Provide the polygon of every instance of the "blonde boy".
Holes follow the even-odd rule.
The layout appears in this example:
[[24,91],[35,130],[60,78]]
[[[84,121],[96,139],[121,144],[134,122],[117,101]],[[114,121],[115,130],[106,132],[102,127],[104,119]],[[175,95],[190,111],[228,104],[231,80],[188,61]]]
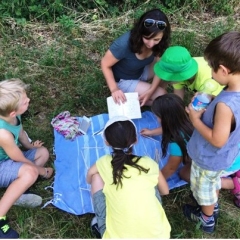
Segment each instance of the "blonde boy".
[[[27,85],[18,79],[11,79],[0,82],[0,187],[6,187],[6,190],[0,201],[0,238],[18,238],[19,234],[9,226],[6,219],[6,215],[9,210],[22,195],[36,180],[39,175],[43,176],[45,178],[49,178],[53,172],[53,168],[43,168],[49,157],[48,150],[42,146],[42,142],[38,141],[33,145],[30,143],[21,123],[21,116],[28,108],[30,99],[27,96],[26,91]],[[20,150],[19,145],[20,143],[27,151]]]

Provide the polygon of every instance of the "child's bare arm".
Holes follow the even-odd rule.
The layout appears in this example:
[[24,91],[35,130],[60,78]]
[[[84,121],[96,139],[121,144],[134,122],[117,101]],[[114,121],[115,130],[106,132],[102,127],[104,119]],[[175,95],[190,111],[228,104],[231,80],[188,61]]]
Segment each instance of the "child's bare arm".
[[15,161],[27,163],[33,165],[34,165],[33,163],[26,158],[24,156],[22,152],[17,145],[14,140],[13,134],[8,131],[4,129],[0,129],[0,145],[4,150],[10,159],[14,160]]
[[95,163],[94,165],[92,165],[89,169],[87,173],[87,183],[91,184],[92,180],[92,177],[93,175],[98,173],[98,170]]
[[22,128],[19,135],[19,141],[23,147],[27,149],[31,149],[34,148],[33,144],[30,143],[28,138],[24,130],[22,129],[24,128]]
[[161,169],[162,173],[166,180],[173,174],[176,172],[179,166],[182,161],[182,156],[176,156],[170,155],[170,156],[166,165]]
[[165,178],[164,177],[161,171],[159,170],[158,184],[158,188],[161,195],[165,195],[169,194],[169,188]]
[[222,103],[218,103],[216,107],[215,115],[214,120],[214,124],[213,129],[210,128],[201,121],[201,116],[204,111],[204,110],[198,112],[194,110],[190,103],[186,110],[188,113],[193,125],[200,134],[210,143],[214,146],[217,147],[221,148],[227,141],[229,137],[230,133],[231,125],[232,121],[234,121],[234,117],[232,112],[231,110],[226,104]]
[[161,135],[162,133],[162,127],[158,127],[160,128],[151,129],[145,128],[140,131],[140,134],[144,136],[144,135],[147,136],[154,136]]

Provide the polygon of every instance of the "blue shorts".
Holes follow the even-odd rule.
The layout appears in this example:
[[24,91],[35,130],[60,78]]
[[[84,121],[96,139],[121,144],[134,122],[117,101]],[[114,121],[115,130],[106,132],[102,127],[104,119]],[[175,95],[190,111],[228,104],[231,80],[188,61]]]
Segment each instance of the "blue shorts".
[[[17,162],[10,159],[5,160],[1,161],[0,162],[0,187],[8,187],[14,180],[18,178],[18,174],[20,167],[25,163],[21,162]],[[29,160],[33,162],[34,162],[35,158],[35,153],[36,155],[37,148],[34,148],[27,151],[23,151],[23,155]]]
[[142,74],[139,79],[135,79],[129,80],[120,79],[120,80],[121,81],[117,82],[118,86],[118,88],[122,90],[125,93],[130,92],[134,92],[136,88],[138,83],[140,82],[138,81],[147,81],[148,79],[149,71],[149,67],[151,66],[147,65],[144,69]]

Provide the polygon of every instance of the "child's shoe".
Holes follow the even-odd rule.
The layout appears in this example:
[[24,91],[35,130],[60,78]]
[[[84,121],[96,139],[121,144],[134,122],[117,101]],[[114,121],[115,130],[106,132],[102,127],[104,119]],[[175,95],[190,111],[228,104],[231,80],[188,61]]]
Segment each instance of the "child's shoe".
[[[219,211],[220,207],[218,203],[216,205],[215,203],[213,215],[215,220],[215,222],[216,222],[220,214],[220,209]],[[191,191],[190,197],[193,201],[196,206],[199,207],[199,211],[201,211],[200,206],[194,197]]]
[[97,218],[98,217],[94,216],[91,222],[91,231],[94,236],[98,239],[101,239],[101,235],[99,230],[98,227]]
[[35,194],[29,192],[25,192],[25,193],[21,195],[13,205],[18,206],[24,207],[28,207],[32,208],[40,206],[42,203],[42,198],[39,196]]
[[7,222],[6,217],[2,217],[0,220],[0,238],[3,239],[8,239],[19,238],[19,234],[9,226]]
[[200,228],[205,232],[208,233],[213,233],[214,231],[215,225],[215,221],[213,216],[212,219],[208,221],[205,221],[202,216],[201,211],[202,210],[198,207],[192,206],[188,204],[187,204],[183,206],[183,211],[184,215],[188,218],[188,220],[195,222],[200,222],[201,224]]

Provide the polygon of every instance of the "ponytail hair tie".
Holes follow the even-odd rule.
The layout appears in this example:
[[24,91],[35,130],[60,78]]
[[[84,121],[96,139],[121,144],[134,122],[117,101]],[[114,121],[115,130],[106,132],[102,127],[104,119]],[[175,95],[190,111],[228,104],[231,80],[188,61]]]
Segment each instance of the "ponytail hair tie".
[[128,147],[124,148],[119,148],[113,147],[114,150],[122,150],[124,154],[128,154],[129,149],[134,145],[134,143],[132,144]]

